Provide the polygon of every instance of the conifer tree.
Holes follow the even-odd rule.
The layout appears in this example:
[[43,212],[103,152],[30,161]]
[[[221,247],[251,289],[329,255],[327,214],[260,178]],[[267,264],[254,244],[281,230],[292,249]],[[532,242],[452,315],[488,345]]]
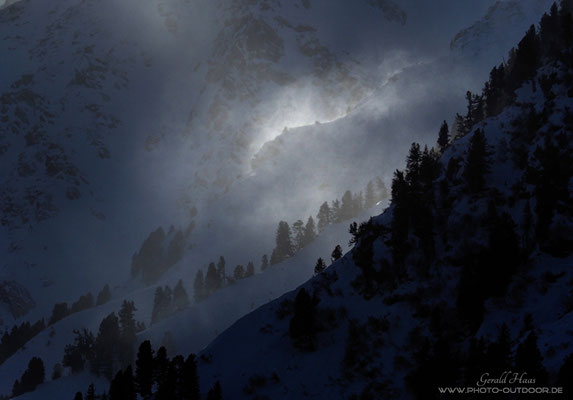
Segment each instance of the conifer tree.
[[173,310],[173,305],[172,292],[167,284],[164,288],[158,287],[155,292],[154,302],[153,307],[151,325],[162,320],[169,316]]
[[268,258],[267,254],[264,254],[261,259],[261,271],[264,271],[268,268],[269,264]]
[[64,302],[65,303],[59,303],[55,304],[50,318],[48,324],[49,325],[51,325],[55,323],[64,318],[70,314],[70,312],[68,308],[68,304]]
[[294,251],[291,239],[291,231],[289,226],[287,222],[281,221],[278,226],[277,230],[276,239],[276,246],[272,253],[270,262],[272,266],[273,265],[281,262],[292,256],[294,253]]
[[354,217],[356,208],[354,198],[351,191],[347,190],[344,194],[341,200],[340,205],[337,221],[344,221]]
[[253,262],[249,262],[247,265],[246,271],[245,273],[245,277],[250,277],[254,275],[255,273],[255,269],[254,264]]
[[153,379],[155,383],[159,386],[164,385],[167,380],[170,362],[167,356],[167,351],[165,347],[161,346],[158,350],[155,357],[153,361]]
[[136,392],[141,395],[143,399],[147,400],[151,398],[152,393],[154,360],[152,347],[150,341],[146,340],[140,344],[135,364],[136,366],[134,382],[135,382]]
[[233,273],[233,277],[235,280],[239,280],[244,278],[245,276],[245,271],[243,265],[237,265]]
[[294,239],[294,251],[298,251],[302,249],[304,246],[304,223],[303,221],[299,219],[293,223],[292,227]]
[[118,360],[119,346],[121,342],[121,334],[118,319],[115,313],[111,313],[101,321],[94,346],[94,357],[92,363],[92,370],[97,376],[102,375],[110,380],[112,379],[114,370]]
[[181,278],[174,288],[173,293],[173,305],[174,311],[178,312],[186,309],[189,305],[189,298],[187,293],[184,287]]
[[331,210],[331,218],[330,216],[331,223],[338,223],[343,221],[344,219],[342,214],[341,216],[341,205],[339,200],[335,199],[332,203],[330,208]]
[[573,381],[571,378],[573,375],[573,353],[570,353],[565,359],[559,371],[556,386],[563,387],[563,393],[573,393]]
[[198,270],[195,277],[194,284],[194,299],[196,303],[198,303],[203,300],[206,296],[204,284],[203,270]]
[[378,177],[376,179],[376,187],[378,194],[377,201],[380,201],[388,198],[389,197],[387,188],[382,178]]
[[486,357],[488,366],[491,368],[492,374],[500,374],[507,370],[511,370],[512,365],[511,352],[511,339],[509,329],[505,323],[499,328],[497,340],[488,346]]
[[224,257],[220,256],[217,266],[217,272],[219,277],[220,285],[221,287],[225,286],[226,282],[226,272],[225,268],[226,262]]
[[119,321],[121,338],[119,355],[120,363],[124,366],[129,365],[133,360],[137,338],[136,333],[137,335],[136,323],[134,317],[134,312],[137,310],[133,301],[124,300],[124,301],[118,314],[119,316]]
[[211,294],[217,290],[221,287],[221,281],[220,276],[217,272],[217,267],[216,269],[215,263],[211,262],[208,267],[207,272],[205,276],[205,289],[208,294]]
[[201,396],[200,395],[199,378],[197,368],[196,357],[194,354],[190,354],[185,361],[183,368],[182,374],[185,378],[182,383],[181,392],[181,400],[200,400]]
[[103,288],[98,294],[97,296],[96,305],[102,305],[108,302],[111,298],[111,293],[110,288],[108,284],[106,284]]
[[45,378],[45,368],[42,359],[37,357],[33,357],[29,362],[27,368],[22,375],[20,380],[15,380],[13,387],[12,396],[15,397],[21,394],[33,391],[35,390],[37,386],[43,383]]
[[95,393],[95,388],[93,383],[91,384],[90,384],[86,393],[85,400],[96,400]]
[[334,262],[341,258],[343,254],[342,249],[340,245],[337,245],[331,254],[331,262]]
[[73,344],[66,345],[64,351],[63,366],[70,368],[72,373],[78,373],[84,370],[86,362],[91,362],[94,357],[94,348],[95,338],[91,332],[84,328],[83,331],[75,330],[73,332],[75,336]]
[[309,216],[306,223],[304,233],[303,242],[304,248],[308,245],[313,242],[316,237],[316,232],[314,220],[311,215]]
[[328,202],[324,202],[321,206],[317,215],[318,227],[318,231],[321,232],[323,231],[325,227],[331,223],[331,210],[328,204]]
[[440,148],[440,151],[443,152],[449,143],[449,128],[447,122],[444,120],[440,128],[440,129],[437,142]]
[[314,268],[314,272],[315,274],[319,274],[325,270],[326,269],[326,265],[322,258],[318,258],[317,262]]
[[377,202],[377,197],[375,191],[374,184],[371,179],[367,184],[366,189],[365,187],[364,204],[364,209],[368,209],[374,206]]
[[487,142],[483,130],[479,129],[475,131],[475,132],[470,141],[463,175],[466,181],[468,189],[471,193],[479,193],[485,186],[485,174],[489,172],[489,168]]
[[298,292],[294,304],[294,315],[290,322],[289,329],[289,334],[293,342],[294,346],[304,351],[312,351],[316,349],[316,310],[317,300],[312,298],[308,293],[305,288],[301,288]]
[[82,392],[76,392],[75,397],[74,395],[74,400],[83,400],[83,396]]

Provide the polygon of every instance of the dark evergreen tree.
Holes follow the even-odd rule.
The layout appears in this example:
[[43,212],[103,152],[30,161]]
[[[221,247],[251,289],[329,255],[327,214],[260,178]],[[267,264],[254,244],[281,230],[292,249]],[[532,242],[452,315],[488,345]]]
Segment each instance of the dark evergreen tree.
[[83,400],[83,396],[82,392],[76,392],[75,397],[74,395],[74,400]]
[[153,378],[155,383],[159,386],[164,385],[167,380],[168,376],[170,362],[167,356],[166,348],[162,345],[157,352],[153,362]]
[[135,364],[136,365],[134,383],[135,381],[136,392],[141,395],[142,398],[146,400],[150,399],[152,394],[154,361],[152,346],[148,339],[140,344]]
[[30,392],[35,390],[37,386],[43,383],[45,378],[45,371],[44,364],[41,358],[33,357],[29,362],[27,368],[24,372],[20,380],[16,380],[13,385],[12,396],[16,397],[24,393]]
[[245,277],[250,277],[254,275],[255,273],[255,269],[254,264],[253,262],[249,262],[247,265],[246,271],[245,273]]
[[137,339],[137,335],[136,322],[134,318],[134,312],[137,310],[133,301],[124,300],[118,314],[119,318],[120,332],[120,343],[119,360],[122,366],[127,366],[133,361]]
[[440,129],[437,142],[441,152],[443,152],[449,143],[450,136],[449,135],[449,128],[447,122],[444,120],[440,128]]
[[294,245],[294,251],[298,251],[305,247],[304,238],[304,223],[302,220],[298,220],[293,223],[292,227],[294,239],[293,247]]
[[61,378],[63,374],[63,368],[62,364],[58,363],[56,363],[53,368],[52,375],[52,380],[57,380]]
[[173,310],[173,305],[172,292],[168,285],[163,288],[158,287],[155,292],[152,314],[151,325],[162,320],[169,316]]
[[217,266],[217,272],[218,274],[221,287],[225,286],[227,279],[226,272],[225,268],[226,264],[225,258],[222,256],[220,256]]
[[364,202],[364,209],[368,209],[374,206],[377,202],[377,197],[374,186],[374,184],[371,179],[367,184],[365,189]]
[[203,272],[202,270],[198,270],[195,277],[194,284],[194,299],[196,303],[198,303],[204,299],[206,297],[204,281]]
[[90,384],[86,393],[85,400],[96,400],[95,389],[93,382],[92,384]]
[[376,180],[376,187],[378,192],[377,201],[380,201],[388,198],[389,197],[387,188],[383,180],[379,177],[377,177]]
[[173,306],[175,311],[178,312],[188,308],[189,304],[189,298],[187,293],[184,287],[181,278],[174,288],[173,293]]
[[422,154],[419,143],[412,143],[409,153],[406,160],[406,174],[405,176],[406,182],[410,185],[412,193],[419,194],[419,190],[417,188],[419,184],[419,178],[421,170],[421,162]]
[[335,199],[332,203],[330,208],[331,210],[331,218],[330,216],[331,223],[337,223],[341,222],[345,219],[341,213],[341,205],[339,200]]
[[356,209],[354,196],[353,196],[351,191],[347,190],[344,194],[341,200],[338,215],[337,221],[344,221],[352,218],[355,214]]
[[331,223],[331,210],[328,204],[328,202],[324,202],[321,206],[317,215],[318,227],[318,231],[321,232],[323,231],[325,227]]
[[289,329],[289,334],[295,347],[304,351],[312,351],[316,349],[316,310],[317,300],[311,297],[305,289],[301,288],[298,292],[294,304],[294,315],[290,322]]
[[94,348],[95,340],[93,334],[85,328],[82,331],[76,330],[72,331],[75,334],[74,343],[66,345],[64,351],[63,366],[70,368],[72,373],[78,373],[84,370],[86,362],[91,362],[94,358]]
[[408,245],[409,219],[410,211],[409,188],[408,184],[405,179],[403,172],[396,170],[392,184],[392,204],[394,207],[392,215],[390,244],[392,249],[392,254],[395,268],[399,271],[402,270],[407,253]]
[[233,275],[234,281],[242,279],[245,277],[245,271],[243,265],[237,265],[234,270]]
[[314,220],[310,215],[306,223],[304,231],[303,242],[303,247],[305,247],[314,241],[316,237],[316,230]]
[[185,361],[182,374],[185,378],[183,380],[181,390],[181,400],[200,400],[201,396],[200,395],[199,378],[197,368],[196,357],[194,354],[190,354]]
[[544,366],[543,365],[543,360],[537,344],[537,334],[532,330],[527,337],[518,347],[515,356],[515,367],[517,371],[526,372],[529,379],[533,378],[536,380],[536,384],[545,385],[548,383],[548,376]]
[[472,193],[477,193],[484,189],[485,185],[485,176],[489,171],[487,143],[483,130],[479,129],[475,131],[475,132],[470,141],[463,175],[467,185],[468,190]]
[[340,245],[337,245],[331,254],[331,262],[334,262],[341,258],[343,254],[342,249]]
[[539,53],[539,45],[536,30],[534,25],[531,26],[523,38],[519,43],[514,57],[510,58],[511,70],[510,83],[511,81],[511,89],[517,89],[525,81],[533,78],[538,68],[540,58]]
[[222,394],[222,389],[219,381],[216,381],[214,385],[209,391],[207,395],[207,400],[221,400],[223,399]]
[[58,303],[54,305],[54,307],[51,316],[49,320],[48,325],[52,325],[53,324],[64,318],[70,314],[67,303]]
[[278,226],[276,236],[276,246],[272,253],[270,261],[271,265],[277,264],[285,260],[290,257],[294,254],[294,250],[291,239],[291,233],[290,228],[287,222],[281,221]]
[[109,393],[109,400],[136,400],[137,396],[134,383],[132,369],[130,365],[124,371],[120,370],[115,376],[111,383]]
[[97,296],[96,305],[102,305],[108,302],[111,298],[111,293],[110,288],[108,284],[106,284],[103,288],[98,294]]
[[72,304],[71,308],[70,313],[74,313],[82,311],[93,307],[94,306],[94,302],[93,297],[91,293],[88,293],[88,294],[80,296],[80,297],[77,301]]
[[121,340],[121,333],[118,319],[115,313],[111,313],[100,322],[98,334],[95,340],[94,349],[94,356],[92,362],[92,372],[99,376],[102,375],[111,381],[118,362],[118,357]]
[[326,265],[322,258],[318,258],[317,262],[314,268],[314,272],[315,274],[319,274],[325,270],[326,269]]
[[264,254],[261,259],[261,271],[264,271],[268,268],[269,264],[268,258],[267,254]]
[[220,276],[217,272],[217,267],[216,269],[215,263],[211,262],[208,267],[207,272],[205,276],[205,288],[208,294],[210,294],[221,288],[222,285]]

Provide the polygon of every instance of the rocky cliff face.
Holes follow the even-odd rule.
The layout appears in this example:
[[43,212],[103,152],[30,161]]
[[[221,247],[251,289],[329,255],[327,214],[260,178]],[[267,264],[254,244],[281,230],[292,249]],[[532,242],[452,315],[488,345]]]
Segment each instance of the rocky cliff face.
[[13,281],[2,281],[0,284],[0,303],[7,307],[13,318],[18,318],[25,315],[36,306],[35,302],[26,288],[17,282]]

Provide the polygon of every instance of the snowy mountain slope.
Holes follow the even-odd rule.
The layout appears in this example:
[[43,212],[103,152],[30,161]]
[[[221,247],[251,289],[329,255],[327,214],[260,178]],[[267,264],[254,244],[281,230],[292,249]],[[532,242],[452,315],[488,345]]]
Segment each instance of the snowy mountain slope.
[[[101,181],[98,185],[92,183],[96,207],[91,208],[94,202],[83,197],[75,201],[64,200],[64,216],[60,215],[52,218],[54,224],[51,228],[47,222],[35,229],[37,242],[20,244],[23,250],[6,264],[21,265],[19,257],[26,252],[26,257],[32,254],[33,262],[28,261],[30,266],[18,272],[26,284],[32,286],[32,291],[41,307],[24,318],[47,316],[54,302],[74,298],[93,287],[93,282],[84,282],[85,270],[77,267],[78,263],[82,265],[88,265],[99,285],[110,279],[114,282],[122,282],[114,274],[121,270],[125,277],[128,272],[130,258],[149,232],[161,224],[167,226],[180,215],[180,210],[176,210],[171,207],[180,182],[188,179],[187,170],[176,170],[181,158],[192,158],[191,163],[199,162],[199,158],[190,157],[185,151],[188,147],[182,146],[179,153],[166,144],[170,139],[180,145],[177,138],[160,140],[156,150],[148,152],[143,149],[152,149],[157,143],[155,139],[143,141],[148,132],[154,129],[163,130],[166,137],[170,132],[179,132],[177,118],[171,118],[175,114],[187,116],[187,108],[180,100],[195,83],[180,84],[179,71],[175,72],[163,81],[159,82],[151,78],[154,73],[170,64],[171,58],[151,57],[151,68],[146,65],[150,59],[141,54],[141,64],[131,69],[129,74],[131,85],[129,90],[119,91],[117,103],[130,110],[132,114],[128,113],[121,113],[124,118],[118,129],[125,133],[132,127],[142,125],[149,125],[137,135],[141,140],[138,146],[134,146],[130,135],[118,135],[109,140],[112,157],[101,164],[97,157],[94,162],[99,168],[84,167],[91,173],[90,182]],[[261,165],[254,175],[230,187],[228,194],[213,202],[212,208],[201,211],[202,225],[195,232],[190,244],[194,246],[192,250],[186,254],[184,259],[169,272],[161,282],[172,284],[180,277],[186,278],[186,288],[191,288],[191,279],[198,267],[204,267],[207,262],[216,259],[218,255],[225,255],[232,265],[252,259],[257,262],[261,254],[269,252],[273,239],[269,232],[273,232],[278,219],[303,218],[307,213],[300,210],[311,210],[314,214],[317,205],[316,200],[330,200],[333,192],[337,197],[341,194],[335,187],[336,185],[357,190],[363,186],[363,182],[358,182],[362,177],[354,178],[351,170],[347,166],[363,168],[365,163],[354,163],[364,149],[370,147],[366,139],[372,136],[364,135],[361,140],[367,145],[358,146],[350,151],[342,150],[338,169],[334,168],[325,176],[314,177],[311,168],[301,174],[296,171],[297,161],[306,159],[301,155],[301,159],[285,157],[275,160],[282,166],[273,171],[269,166]],[[383,101],[370,101],[365,107],[363,102],[358,103],[359,109],[347,117],[329,124],[322,124],[316,128],[316,139],[311,143],[296,138],[294,148],[305,146],[312,157],[312,150],[320,151],[319,143],[324,141],[329,132],[341,132],[347,135],[332,139],[333,148],[338,143],[343,144],[354,138],[350,135],[357,124],[365,132],[370,133],[375,132],[387,123],[374,122],[370,120],[377,110],[388,107],[391,114],[401,111],[408,116],[407,100],[402,99],[392,104],[393,96],[407,87],[414,94],[417,88],[413,85],[395,88],[389,92],[381,90],[384,95],[371,95],[370,98],[382,97]],[[202,344],[185,343],[185,337],[176,337],[174,341],[182,343],[182,349],[197,349],[242,314],[257,306],[272,298],[256,291],[250,302],[246,300],[237,304],[231,311],[233,316],[224,314],[224,321],[205,321],[207,333],[197,333],[197,342]],[[285,178],[285,182],[295,187],[298,194],[300,188],[301,199],[293,198],[287,209],[277,212],[282,206],[272,205],[268,208],[269,199],[275,200],[280,199],[282,191],[287,198],[290,194],[286,184],[275,193],[271,192],[268,197],[252,199],[253,193],[258,193],[267,186],[269,182],[276,182],[278,177]],[[165,331],[173,331],[175,327],[186,321],[196,321],[204,311],[198,312],[196,310],[185,316],[180,315],[155,327],[143,336],[161,340]],[[129,292],[140,287],[131,281],[124,287],[116,287],[115,293],[120,300],[123,296],[136,298],[136,305],[142,304],[142,310],[149,314],[152,297],[150,288],[132,295]],[[164,15],[156,22],[165,29],[163,38],[175,37],[184,42],[183,34],[185,26],[174,24],[169,17],[176,18],[177,13],[171,14],[162,10]],[[167,114],[169,126],[158,126],[164,122],[151,121],[156,114],[150,112],[148,116],[149,121],[140,121],[138,112],[151,110],[155,102],[159,103],[167,97],[164,107],[173,109]],[[258,228],[245,233],[244,226],[233,226],[239,217],[241,221],[262,220]],[[43,280],[30,279],[25,276],[42,276],[35,273],[33,264],[37,264],[49,271]],[[245,281],[244,285],[231,288],[234,296],[241,296],[243,289],[249,294],[251,287],[251,281]],[[223,292],[210,300],[213,306],[225,307],[228,301]],[[224,221],[219,221],[215,213],[226,208],[231,210],[236,207],[232,218],[226,217]],[[306,272],[284,286],[280,290],[289,290],[304,280],[308,276]],[[315,134],[315,127],[306,127],[299,130],[289,130],[301,137]],[[387,165],[396,166],[398,161],[394,156],[404,152],[393,146]],[[255,205],[262,212],[251,217],[244,217],[244,211]],[[406,74],[397,81],[403,82],[416,75],[424,65],[412,68],[411,75]],[[317,194],[314,188],[322,181],[327,181],[332,187]],[[353,182],[349,183],[335,179],[342,169]],[[422,127],[423,122],[409,121],[414,126],[410,129],[413,135],[418,134],[416,130]],[[54,280],[54,276],[65,276],[70,279],[65,281],[59,279],[47,289],[42,287]],[[305,105],[314,101],[303,102],[293,93],[289,102]],[[181,95],[170,95],[159,89],[163,84]],[[282,103],[262,102],[260,107],[279,108]],[[226,88],[210,88],[205,96],[210,97],[213,92],[225,93]],[[131,95],[134,91],[146,106],[134,104]],[[424,113],[430,113],[429,109],[424,107],[426,99],[419,99],[417,104]],[[317,255],[308,254],[309,264],[304,263],[311,270]],[[26,352],[17,363],[23,368],[28,356],[34,354]],[[229,235],[233,237],[233,244],[222,243],[219,247],[211,244],[226,240]],[[308,116],[305,112],[303,122],[314,122],[316,113]],[[150,87],[139,87],[134,76],[140,76],[139,81],[145,81]],[[177,45],[160,50],[169,55],[170,51],[176,53]],[[215,140],[207,134],[209,140],[226,143],[229,138],[225,136]],[[371,155],[372,169],[377,171],[376,154]],[[438,125],[425,130],[433,137],[437,131]],[[325,243],[326,256],[336,243]],[[99,323],[103,314],[96,312],[93,324]],[[447,98],[448,93],[444,93],[444,102],[455,103],[455,98]],[[401,115],[394,124],[396,130],[405,117]],[[279,130],[271,130],[270,139],[279,131],[284,121],[280,121]],[[150,101],[150,93],[163,93]],[[198,70],[205,74],[208,68],[199,66]],[[52,353],[46,353],[51,362],[55,362]],[[81,151],[75,150],[78,154],[78,159],[84,159]],[[320,7],[313,7],[314,12],[320,15]],[[170,156],[168,162],[163,162],[166,153]],[[182,228],[188,223],[187,219],[183,217]],[[276,289],[272,296],[277,296],[282,292]],[[430,68],[426,73],[430,76],[435,71]],[[120,51],[127,51],[131,46],[126,45]],[[239,161],[248,164],[249,157]],[[220,157],[225,158],[226,150],[220,153]],[[261,287],[272,284],[265,280]],[[104,78],[114,80],[111,73]],[[405,149],[407,142],[405,141],[399,145]],[[42,250],[47,241],[49,250]],[[324,164],[317,162],[318,168],[322,169]],[[290,149],[283,154],[295,154]],[[301,72],[302,80],[306,76],[306,72]],[[220,229],[229,225],[234,229]],[[143,171],[139,168],[143,165],[148,165]],[[365,181],[374,176],[364,176]],[[266,221],[270,214],[273,221]],[[345,224],[341,233],[346,234]],[[319,179],[313,180],[307,179],[311,176]],[[102,260],[102,248],[106,250]],[[76,282],[70,290],[70,282]],[[259,240],[262,231],[265,237]],[[202,150],[192,154],[203,154]],[[82,323],[83,317],[78,319],[78,323]],[[255,145],[250,151],[258,150]],[[396,27],[401,27],[401,23],[396,23]],[[442,105],[431,104],[437,108]],[[280,25],[286,22],[276,21]],[[421,137],[427,134],[419,132]],[[201,148],[210,146],[201,144]],[[264,229],[265,225],[273,229]],[[222,237],[217,241],[213,237]],[[27,238],[30,232],[25,232]],[[265,160],[271,165],[272,161]],[[463,85],[461,78],[459,85]],[[72,208],[69,204],[76,204]],[[289,70],[286,66],[280,67]],[[45,260],[50,260],[48,265]]]
[[[151,230],[180,220],[182,229],[189,224],[189,208],[197,202],[229,190],[232,182],[250,172],[250,159],[264,142],[280,133],[282,127],[333,119],[343,115],[367,95],[375,79],[402,63],[400,50],[417,43],[420,31],[435,31],[440,21],[424,18],[434,7],[417,7],[416,2],[362,2],[351,11],[363,24],[348,24],[346,3],[312,2],[308,8],[301,3],[273,2],[269,8],[256,2],[222,1],[118,3],[66,0],[39,3],[23,0],[1,10],[1,58],[11,60],[0,76],[2,99],[2,184],[0,198],[2,202],[3,276],[25,285],[41,308],[28,318],[47,314],[51,303],[62,300],[64,291],[70,299],[92,288],[115,279],[117,271],[125,271],[133,253]],[[299,193],[290,209],[316,208],[314,193]],[[467,19],[449,25],[439,34],[447,37],[473,17],[467,12]],[[208,224],[217,219],[217,206],[199,213]],[[439,6],[454,13],[458,2],[445,1]],[[419,55],[412,50],[407,58],[414,59],[441,47],[437,44]],[[250,202],[230,195],[222,203]],[[341,181],[330,193],[338,194],[348,185]],[[477,3],[471,10],[477,14],[484,8]],[[264,221],[267,227],[276,223],[275,218]],[[213,21],[206,30],[202,21]],[[3,320],[13,319],[5,312]]]
[[[299,318],[306,316],[307,334],[294,339],[293,328],[300,288],[242,318],[201,353],[202,388],[211,387],[215,381],[221,382],[225,396],[232,398],[358,398],[401,398],[437,396],[434,378],[445,380],[455,377],[450,386],[476,385],[474,381],[459,375],[472,365],[465,364],[470,340],[480,338],[494,343],[503,322],[509,327],[509,368],[523,368],[524,356],[526,339],[535,331],[543,369],[547,369],[550,384],[554,382],[566,356],[573,350],[570,329],[573,317],[568,299],[573,277],[571,247],[571,169],[569,164],[571,145],[571,62],[565,55],[566,64],[552,63],[538,71],[536,83],[555,73],[552,83],[541,91],[528,81],[517,93],[516,103],[498,115],[480,122],[470,133],[451,144],[440,158],[441,172],[430,190],[437,197],[435,212],[444,217],[431,234],[436,244],[436,262],[426,263],[417,238],[413,240],[402,271],[392,268],[393,251],[390,237],[396,228],[397,199],[391,208],[365,226],[357,246],[341,260],[302,286],[317,301],[312,317],[300,311]],[[518,240],[536,240],[526,261],[519,261],[503,294],[485,296],[482,317],[477,317],[477,329],[464,325],[480,314],[477,308],[463,309],[470,306],[462,300],[465,289],[474,297],[480,295],[464,277],[469,268],[462,258],[466,251],[469,257],[483,257],[488,251],[488,225],[501,216],[492,233],[502,229],[504,218],[511,218]],[[463,164],[472,150],[470,143],[483,130],[490,152],[485,192],[471,194],[464,187]],[[545,168],[551,168],[555,183],[555,213],[547,235],[531,239],[524,207],[530,202],[538,229],[542,223],[545,194],[539,188],[545,183],[530,179]],[[509,266],[503,264],[483,277],[473,277],[474,281],[484,279],[484,288],[498,286]],[[297,340],[314,340],[314,349],[301,348]],[[445,368],[428,378],[423,375],[439,365]],[[538,113],[534,125],[524,126],[532,112]],[[555,167],[550,167],[543,154],[553,153]],[[509,250],[511,239],[507,237],[498,256]],[[464,366],[451,373],[446,366],[453,362]],[[420,379],[428,385],[418,389],[415,385]],[[299,307],[313,307],[310,298]],[[476,271],[489,269],[478,262]],[[460,315],[460,309],[474,313]],[[423,343],[428,343],[431,350],[424,350]]]

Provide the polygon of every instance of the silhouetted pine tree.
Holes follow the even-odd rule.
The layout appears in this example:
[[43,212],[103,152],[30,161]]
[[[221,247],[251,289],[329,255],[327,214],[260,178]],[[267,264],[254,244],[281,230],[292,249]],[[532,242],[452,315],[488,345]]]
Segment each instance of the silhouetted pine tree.
[[254,275],[255,273],[255,269],[254,264],[253,262],[249,262],[247,265],[246,271],[245,273],[245,277],[250,277]]
[[207,293],[210,294],[221,288],[221,281],[220,276],[217,272],[217,267],[216,269],[215,263],[211,262],[208,267],[207,272],[205,276],[205,288]]
[[200,395],[199,378],[197,370],[196,357],[194,354],[190,354],[185,361],[183,368],[182,374],[184,378],[182,383],[181,390],[181,400],[200,400],[201,396]]
[[303,221],[299,219],[292,224],[292,229],[294,241],[293,245],[293,249],[295,252],[301,250],[304,246],[304,223]]
[[226,266],[226,262],[224,256],[220,256],[217,266],[217,272],[219,276],[219,279],[221,283],[221,287],[225,286],[227,280],[225,266]]
[[290,322],[289,329],[289,334],[293,342],[294,346],[303,351],[312,351],[316,349],[316,310],[317,300],[311,297],[305,289],[301,288],[298,292],[294,304],[294,315]]
[[121,339],[119,357],[121,365],[126,366],[132,362],[134,358],[135,348],[137,340],[137,336],[136,323],[134,317],[134,312],[137,310],[133,301],[124,300],[124,301],[118,314],[119,316],[119,320]]
[[316,230],[314,220],[311,215],[309,216],[306,223],[304,231],[303,243],[303,247],[307,246],[315,240],[317,233],[316,235]]
[[55,323],[64,318],[70,314],[67,303],[58,303],[54,305],[54,307],[51,316],[49,320],[48,325],[51,325]]
[[243,265],[237,265],[234,270],[233,275],[234,280],[239,280],[244,278],[245,276],[245,271]]
[[75,397],[74,395],[74,400],[83,400],[83,396],[82,392],[76,392]]
[[164,385],[167,380],[168,376],[170,362],[167,356],[166,348],[162,346],[159,348],[153,361],[153,379],[155,383],[159,386]]
[[330,209],[331,209],[331,218],[330,216],[331,223],[336,223],[340,222],[344,220],[343,216],[341,214],[341,207],[340,202],[338,199],[334,199],[336,200],[332,201]]
[[189,298],[187,293],[184,287],[181,278],[174,288],[173,293],[173,305],[174,311],[178,312],[186,309],[189,305]]
[[64,351],[63,366],[70,368],[72,373],[78,373],[84,370],[86,362],[91,362],[94,358],[94,350],[95,338],[91,332],[84,328],[82,331],[76,330],[73,331],[74,335],[74,343],[66,345]]
[[326,270],[326,265],[323,260],[322,258],[318,258],[316,265],[315,263],[314,272],[315,274],[319,274],[324,271],[325,268]]
[[263,271],[267,269],[269,265],[268,257],[267,254],[264,254],[261,259],[261,271]]
[[95,392],[95,388],[93,383],[91,384],[90,384],[86,393],[85,400],[94,400],[96,399]]
[[140,344],[135,364],[136,366],[134,382],[135,382],[136,392],[142,396],[146,400],[151,398],[152,393],[154,360],[152,347],[150,341],[146,340]]
[[273,265],[281,262],[292,256],[294,254],[294,250],[291,239],[291,231],[288,223],[284,221],[280,221],[277,229],[276,238],[276,246],[272,253],[270,262],[272,266]]
[[485,176],[489,171],[487,143],[483,130],[477,129],[470,140],[463,176],[465,178],[468,190],[472,193],[477,193],[484,189],[485,185]]
[[322,232],[326,226],[332,223],[331,216],[331,210],[328,204],[328,202],[324,202],[321,206],[317,215],[318,227],[318,232]]
[[340,245],[337,245],[331,254],[331,262],[334,262],[341,258],[343,254],[342,249]]
[[108,302],[111,298],[111,292],[108,284],[106,284],[103,288],[98,294],[97,296],[96,305],[102,305]]
[[109,395],[109,400],[136,400],[137,398],[133,379],[133,375],[131,366],[128,366],[125,371],[119,370],[113,379],[110,386]]
[[204,283],[203,271],[202,270],[198,270],[195,277],[194,284],[194,299],[196,303],[198,303],[204,299],[206,297]]
[[151,324],[158,322],[168,317],[173,311],[173,305],[172,292],[170,287],[166,285],[162,288],[158,287],[155,292],[154,301],[152,312]]
[[102,375],[111,381],[115,369],[117,365],[119,350],[119,346],[121,342],[121,334],[118,319],[114,312],[105,317],[100,324],[98,334],[95,340],[94,349],[94,356],[92,362],[92,372],[99,376]]
[[447,122],[444,120],[440,128],[440,129],[437,142],[440,148],[440,151],[443,152],[449,143],[449,128]]
[[33,357],[29,362],[27,368],[22,375],[21,379],[14,382],[12,393],[12,397],[16,397],[24,393],[30,392],[35,390],[38,385],[43,383],[45,378],[45,368],[42,359],[37,357]]

